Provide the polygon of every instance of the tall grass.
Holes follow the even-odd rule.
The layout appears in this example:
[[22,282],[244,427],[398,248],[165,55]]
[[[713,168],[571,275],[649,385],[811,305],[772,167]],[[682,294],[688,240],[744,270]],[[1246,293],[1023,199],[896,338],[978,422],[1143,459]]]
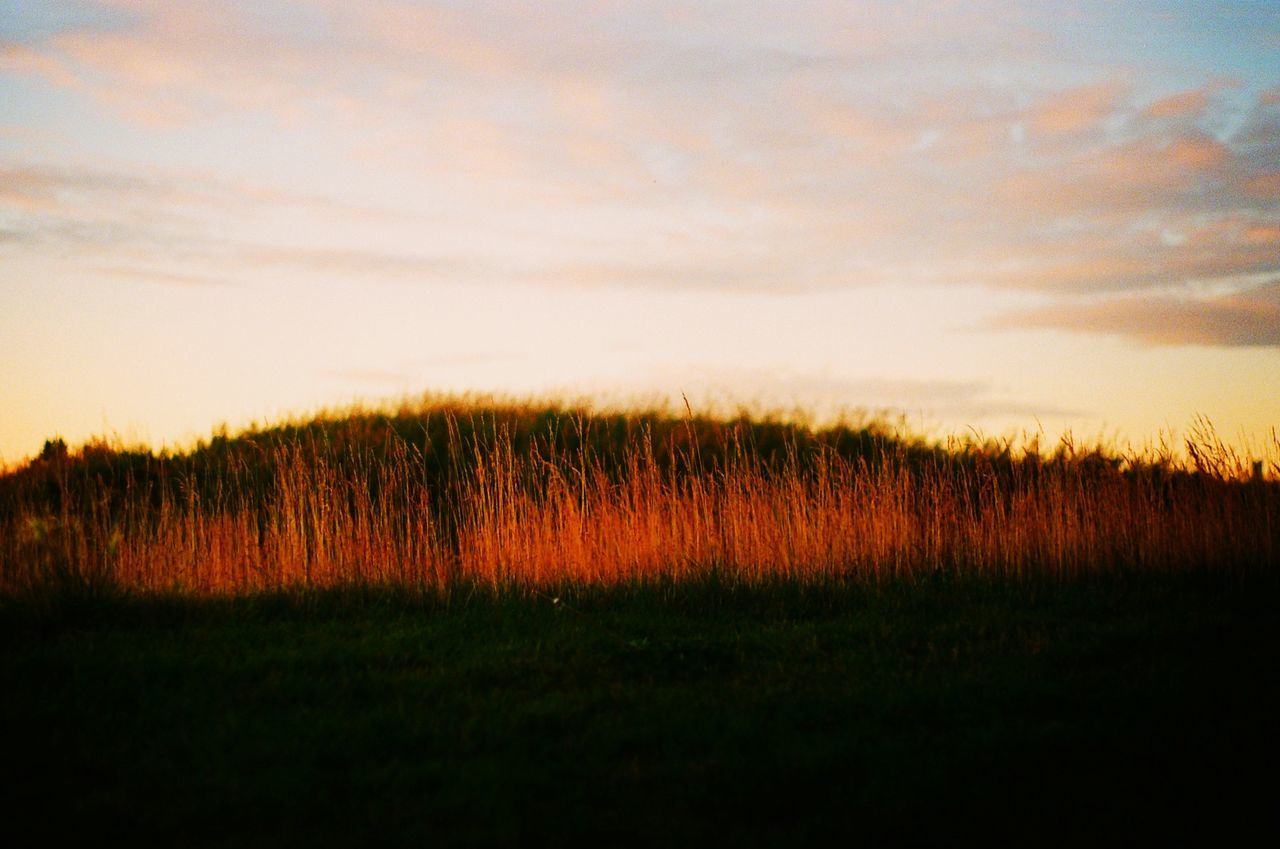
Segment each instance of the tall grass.
[[1259,461],[1226,449],[1206,420],[1196,424],[1182,461],[1166,449],[1135,455],[1063,443],[1050,455],[1004,443],[929,445],[866,422],[821,431],[776,421],[723,421],[658,413],[612,414],[513,406],[471,406],[436,401],[386,414],[349,413],[216,439],[180,456],[159,456],[90,445],[73,454],[52,443],[41,457],[0,479],[0,594],[22,595],[64,588],[220,594],[365,583],[440,588],[458,580],[532,589],[570,582],[606,583],[717,574],[731,580],[906,577],[938,571],[991,575],[1075,575],[1115,569],[1167,570],[1271,568],[1280,554],[1280,441]]

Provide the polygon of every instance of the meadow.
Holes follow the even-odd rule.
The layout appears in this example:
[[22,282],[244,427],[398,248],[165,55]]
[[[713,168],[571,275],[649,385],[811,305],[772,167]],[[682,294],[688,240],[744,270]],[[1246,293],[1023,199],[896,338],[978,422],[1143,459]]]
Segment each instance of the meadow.
[[59,586],[212,595],[370,584],[439,589],[458,581],[529,590],[560,583],[611,584],[717,574],[730,581],[845,578],[876,579],[940,571],[977,575],[1076,574],[1119,569],[1150,571],[1266,567],[1279,555],[1280,440],[1263,458],[1242,457],[1201,422],[1180,455],[1170,448],[1128,454],[1101,446],[1079,448],[1066,440],[1048,453],[1013,440],[932,444],[873,420],[818,429],[782,420],[718,419],[659,411],[625,413],[429,398],[415,405],[373,412],[353,410],[212,439],[185,453],[159,455],[90,443],[73,453],[53,440],[35,460],[0,479],[0,593],[23,595]]
[[379,410],[350,409],[216,436],[179,453],[51,440],[40,456],[0,476],[0,726],[12,773],[25,779],[4,797],[5,819],[53,835],[90,830],[201,846],[289,842],[481,845],[576,840],[631,845],[690,843],[776,845],[826,840],[1071,843],[1108,836],[1145,843],[1277,833],[1277,820],[1257,771],[1274,769],[1280,648],[1274,616],[1280,548],[1280,442],[1256,458],[1233,451],[1202,421],[1183,445],[1141,450],[1004,440],[930,441],[873,418],[818,427],[780,417],[695,415],[691,410],[619,411],[435,396]]

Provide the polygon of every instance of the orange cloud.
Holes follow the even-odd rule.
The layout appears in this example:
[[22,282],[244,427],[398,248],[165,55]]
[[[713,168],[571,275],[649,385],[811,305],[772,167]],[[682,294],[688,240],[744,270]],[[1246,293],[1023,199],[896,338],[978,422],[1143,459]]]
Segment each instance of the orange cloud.
[[0,45],[0,71],[41,77],[60,87],[70,87],[78,84],[78,79],[62,58],[46,52],[42,52],[21,44],[9,43]]
[[1143,111],[1146,116],[1154,118],[1166,118],[1200,114],[1209,103],[1209,93],[1204,89],[1194,89],[1189,91],[1182,92],[1160,99],[1148,105]]
[[[605,266],[599,277],[665,286],[673,255],[707,267],[680,273],[692,285],[732,287],[749,278],[798,289],[881,280],[958,280],[1047,289],[1113,290],[1277,268],[1268,203],[1280,196],[1280,172],[1275,172],[1275,109],[1255,108],[1224,142],[1195,127],[1235,106],[1212,80],[1138,108],[1123,68],[1097,83],[1036,96],[1035,77],[999,79],[992,59],[1045,61],[1051,42],[1005,42],[1037,15],[1012,11],[997,24],[969,4],[892,13],[861,4],[833,4],[813,19],[778,5],[749,16],[706,3],[665,24],[604,3],[573,10],[554,4],[535,13],[510,4],[442,6],[377,0],[359,6],[324,0],[259,11],[164,0],[114,0],[131,11],[117,27],[66,31],[33,48],[0,47],[0,65],[71,85],[129,121],[172,124],[203,119],[241,137],[267,138],[267,152],[195,150],[201,168],[267,169],[291,144],[323,166],[302,177],[283,167],[280,180],[313,180],[307,191],[420,213],[433,206],[461,242],[501,245],[516,273]],[[188,235],[223,214],[209,231],[246,234],[226,209],[152,198],[134,204],[129,221],[163,243],[169,226]],[[351,233],[334,211],[335,250],[367,249],[369,237],[396,254],[395,236]],[[409,265],[361,260],[328,264],[344,272],[409,275]],[[294,209],[267,218],[278,233],[307,228]],[[50,203],[49,195],[5,187],[8,205]],[[450,275],[493,276],[471,252]],[[100,218],[117,214],[100,197],[87,204]],[[78,212],[58,206],[55,214],[79,223]],[[609,256],[625,256],[632,267],[613,269]],[[1278,88],[1262,96],[1262,105],[1280,101]]]
[[0,169],[0,204],[19,208],[29,212],[36,212],[56,208],[55,195],[59,183],[48,174],[27,169]]
[[1280,347],[1280,282],[1274,282],[1246,292],[1210,299],[1192,299],[1161,296],[1116,298],[1096,303],[1080,304],[1066,303],[1038,310],[1007,315],[995,322],[996,327],[1004,329],[1045,328],[1128,336],[1155,345],[1206,345],[1240,347]]
[[96,71],[127,80],[132,84],[151,89],[192,84],[201,78],[201,57],[192,50],[193,37],[173,38],[177,34],[169,31],[153,32],[144,30],[140,32],[72,32],[54,39],[54,46],[71,60],[81,65],[93,67]]
[[1150,138],[1141,138],[1125,145],[1091,151],[1087,154],[1052,162],[1050,166],[1014,172],[996,182],[996,196],[1014,209],[1049,215],[1088,214],[1156,207],[1171,203],[1174,196],[1192,189],[1203,179],[1214,179],[1231,161],[1231,153],[1221,142],[1203,136],[1185,136],[1166,143]]
[[106,4],[129,13],[130,25],[108,29],[81,28],[61,32],[37,49],[13,45],[0,47],[0,69],[38,76],[59,85],[77,85],[130,120],[144,124],[178,124],[204,117],[211,108],[236,110],[273,110],[278,117],[286,117],[303,103],[332,99],[335,104],[350,105],[342,90],[344,76],[380,78],[387,92],[399,85],[410,98],[420,96],[425,78],[516,79],[530,69],[479,26],[469,27],[444,11],[400,3],[369,3],[354,13],[342,4],[319,3],[313,10],[332,31],[318,43],[260,25],[256,17],[237,8],[148,0],[111,0]]
[[1275,244],[1280,245],[1280,224],[1253,225],[1244,231],[1244,239],[1248,242],[1254,244],[1270,245]]
[[1170,166],[1187,172],[1206,171],[1220,168],[1227,161],[1229,154],[1227,148],[1221,143],[1213,139],[1205,137],[1187,138],[1178,139],[1162,152]]
[[920,133],[920,129],[905,120],[880,114],[875,110],[817,95],[807,89],[800,93],[797,102],[814,129],[824,137],[836,139],[853,146],[850,152],[869,162],[881,162],[886,158],[905,153]]
[[1194,220],[1168,221],[1146,229],[1134,229],[1131,213],[1114,213],[1110,218],[1098,211],[1088,218],[1082,212],[1078,229],[1057,235],[1051,231],[1009,238],[1006,242],[970,252],[970,277],[993,285],[1063,291],[1132,291],[1202,280],[1215,280],[1243,274],[1280,273],[1275,244],[1262,239],[1270,230],[1249,234],[1262,226],[1248,219],[1225,217],[1200,224]]
[[1280,199],[1280,170],[1267,173],[1248,178],[1242,183],[1242,189],[1246,194],[1256,197],[1271,200]]
[[[529,71],[528,65],[513,51],[505,48],[481,27],[469,27],[461,17],[443,10],[399,3],[375,3],[360,7],[361,26],[368,27],[380,50],[396,56],[424,59],[459,72],[493,78],[513,78]],[[530,19],[529,26],[537,26],[536,22]]]
[[1053,135],[1072,134],[1095,128],[1120,107],[1129,89],[1128,85],[1114,78],[1100,83],[1070,89],[1053,95],[1033,109],[1030,116],[1030,127],[1034,133]]

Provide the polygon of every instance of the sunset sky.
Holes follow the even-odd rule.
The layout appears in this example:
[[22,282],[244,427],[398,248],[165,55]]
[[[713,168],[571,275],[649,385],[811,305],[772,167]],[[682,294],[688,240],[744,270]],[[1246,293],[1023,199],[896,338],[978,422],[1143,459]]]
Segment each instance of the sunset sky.
[[895,409],[932,432],[1039,430],[1142,441],[1206,415],[1230,438],[1263,441],[1280,421],[1280,4],[1272,2],[515,2],[4,0],[0,5],[0,462],[21,461],[57,433],[76,443],[97,433],[178,446],[212,430],[325,406],[433,389],[742,400],[778,407]]

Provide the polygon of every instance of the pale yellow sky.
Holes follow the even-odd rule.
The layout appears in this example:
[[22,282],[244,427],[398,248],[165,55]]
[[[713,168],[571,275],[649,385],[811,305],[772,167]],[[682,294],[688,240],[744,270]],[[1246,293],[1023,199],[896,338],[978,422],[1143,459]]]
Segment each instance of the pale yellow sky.
[[1207,415],[1234,440],[1263,442],[1280,419],[1280,13],[1267,4],[941,3],[606,3],[248,2],[217,5],[140,0],[16,2],[0,18],[0,460],[17,462],[55,434],[77,442],[99,433],[172,446],[232,426],[335,404],[431,390],[658,396],[753,401],[769,407],[894,409],[931,432],[1040,430],[1139,442]]

